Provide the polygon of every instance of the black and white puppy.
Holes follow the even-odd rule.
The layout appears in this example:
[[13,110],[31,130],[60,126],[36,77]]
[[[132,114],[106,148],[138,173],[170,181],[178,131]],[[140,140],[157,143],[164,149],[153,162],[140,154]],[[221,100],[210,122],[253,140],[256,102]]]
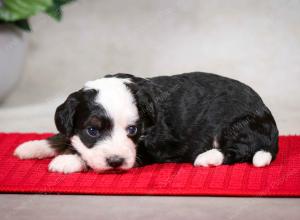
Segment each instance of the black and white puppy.
[[55,116],[55,122],[59,133],[45,140],[31,141],[24,143],[17,148],[14,153],[18,158],[25,159],[54,157],[49,166],[50,171],[67,173],[78,172],[90,168],[98,172],[103,172],[109,170],[127,170],[135,166],[141,166],[153,163],[176,162],[185,162],[192,163],[196,166],[214,166],[244,162],[252,162],[255,167],[262,167],[268,165],[276,156],[278,149],[278,131],[273,116],[256,92],[241,82],[213,74],[194,72],[179,75],[148,78],[141,78],[126,74],[109,75],[97,80],[87,82],[82,89],[71,94],[64,103],[57,108]]

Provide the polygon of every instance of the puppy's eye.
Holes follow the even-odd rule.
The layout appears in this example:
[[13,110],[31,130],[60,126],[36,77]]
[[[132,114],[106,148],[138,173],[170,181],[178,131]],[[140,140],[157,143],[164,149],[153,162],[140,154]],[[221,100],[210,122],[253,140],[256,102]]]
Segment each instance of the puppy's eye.
[[92,137],[97,137],[99,134],[99,132],[97,128],[93,127],[88,127],[87,130],[87,134]]
[[137,127],[135,125],[131,125],[126,128],[127,134],[129,136],[135,136],[137,133]]

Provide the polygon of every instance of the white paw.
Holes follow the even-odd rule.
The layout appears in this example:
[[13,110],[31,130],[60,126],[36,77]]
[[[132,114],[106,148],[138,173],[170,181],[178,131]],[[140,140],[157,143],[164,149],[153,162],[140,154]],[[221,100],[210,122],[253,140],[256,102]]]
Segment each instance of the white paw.
[[259,167],[263,167],[269,165],[271,163],[272,157],[271,153],[266,151],[260,150],[255,153],[253,157],[253,161],[252,161],[254,166]]
[[35,140],[33,141],[29,141],[22,144],[17,147],[14,152],[15,153],[13,154],[21,159],[29,159],[38,158],[38,159],[55,156],[55,151],[54,149],[50,147],[49,143],[45,140]]
[[67,154],[65,155],[59,155],[53,159],[50,163],[48,167],[48,170],[53,172],[66,173],[64,174],[78,172],[82,171],[86,169],[86,165],[85,163],[78,155],[74,154]]
[[218,150],[216,149],[212,149],[198,155],[194,162],[194,166],[201,166],[205,167],[212,166],[217,166],[222,164],[224,159],[224,155]]

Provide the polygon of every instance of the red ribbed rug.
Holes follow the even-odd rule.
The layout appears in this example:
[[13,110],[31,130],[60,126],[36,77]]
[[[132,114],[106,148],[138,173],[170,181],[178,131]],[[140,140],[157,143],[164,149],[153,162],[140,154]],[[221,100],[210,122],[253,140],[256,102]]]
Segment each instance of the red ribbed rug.
[[13,151],[17,145],[28,140],[41,139],[49,136],[51,134],[36,134],[0,133],[0,192],[27,193],[50,193],[73,194],[148,195],[180,195],[199,196],[203,195],[224,196],[255,196],[300,197],[300,136],[280,136],[280,150],[277,158],[270,166],[263,168],[256,168],[248,164],[238,164],[231,166],[226,165],[208,168],[194,167],[190,164],[158,164],[132,169],[126,173],[122,174],[97,174],[91,171],[85,173],[65,174],[61,174],[48,172],[47,166],[51,159],[35,160],[20,160],[12,156]]

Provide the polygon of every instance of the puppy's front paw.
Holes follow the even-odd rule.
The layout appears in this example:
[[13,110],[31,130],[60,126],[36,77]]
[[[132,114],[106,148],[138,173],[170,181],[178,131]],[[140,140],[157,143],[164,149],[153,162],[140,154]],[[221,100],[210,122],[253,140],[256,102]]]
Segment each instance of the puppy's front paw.
[[40,159],[48,157],[51,157],[55,155],[55,151],[54,149],[50,147],[49,143],[45,140],[35,140],[33,141],[29,141],[24,143],[20,145],[15,149],[14,154],[15,156],[21,159],[31,159],[35,158]]
[[48,170],[54,172],[65,173],[65,174],[69,173],[80,172],[86,169],[86,165],[85,163],[78,155],[74,154],[71,154],[67,155],[60,155],[54,158],[50,163],[48,167]]

